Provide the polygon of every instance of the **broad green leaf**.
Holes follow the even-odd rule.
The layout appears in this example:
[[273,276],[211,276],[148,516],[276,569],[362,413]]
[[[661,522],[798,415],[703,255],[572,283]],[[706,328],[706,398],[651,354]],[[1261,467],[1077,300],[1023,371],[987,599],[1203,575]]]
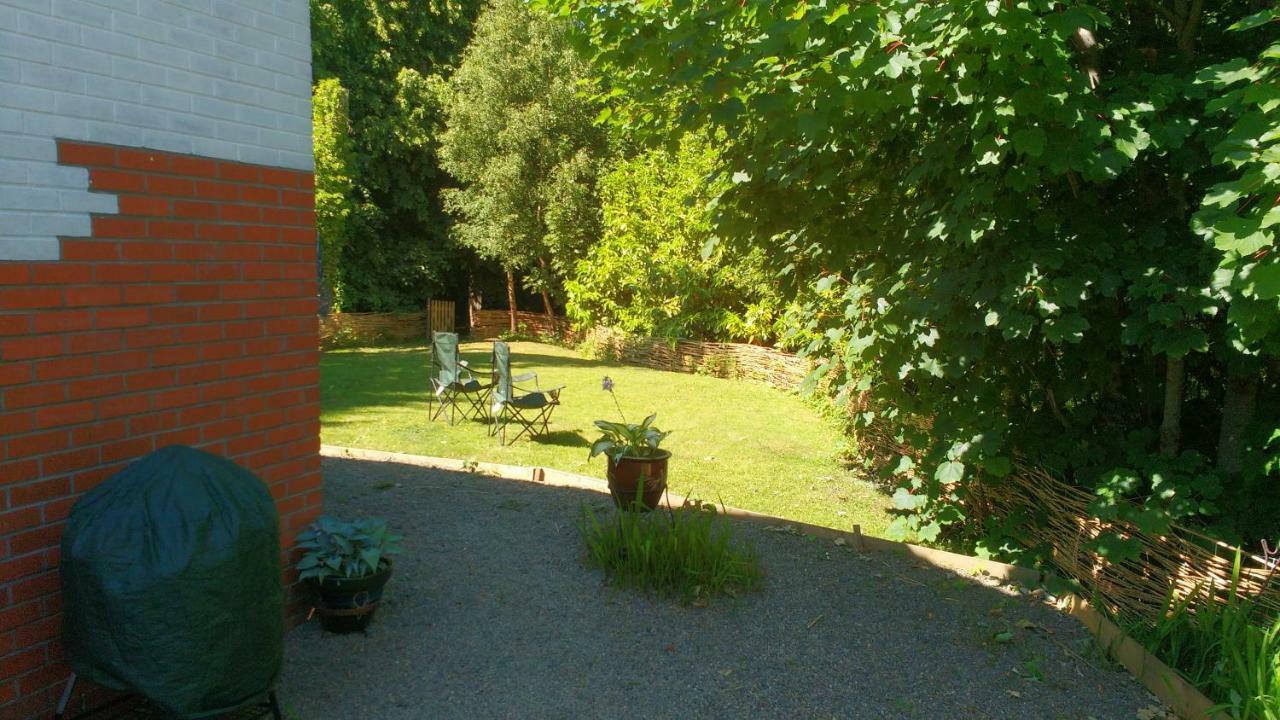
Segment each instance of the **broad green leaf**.
[[824,21],[827,25],[831,25],[849,13],[850,8],[848,3],[842,3],[834,7],[835,8],[825,16]]
[[1046,136],[1043,130],[1038,128],[1026,128],[1015,131],[1012,137],[1014,148],[1018,151],[1033,157],[1039,157],[1043,154],[1046,144]]
[[1250,293],[1260,299],[1271,299],[1280,297],[1280,259],[1273,255],[1271,261],[1254,267],[1250,273],[1248,280]]
[[962,463],[954,461],[948,461],[939,465],[935,475],[935,479],[944,484],[951,484],[959,482],[964,476],[965,467]]

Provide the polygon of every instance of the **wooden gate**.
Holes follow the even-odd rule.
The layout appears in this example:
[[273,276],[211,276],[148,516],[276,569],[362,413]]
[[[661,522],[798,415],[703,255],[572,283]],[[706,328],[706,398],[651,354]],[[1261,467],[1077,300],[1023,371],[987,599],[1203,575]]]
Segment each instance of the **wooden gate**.
[[428,332],[455,332],[454,301],[430,300],[428,306]]

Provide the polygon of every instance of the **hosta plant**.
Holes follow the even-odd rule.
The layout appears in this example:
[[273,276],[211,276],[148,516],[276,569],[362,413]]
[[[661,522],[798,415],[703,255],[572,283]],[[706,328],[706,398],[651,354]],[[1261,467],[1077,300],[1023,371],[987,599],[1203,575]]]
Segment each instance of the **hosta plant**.
[[385,520],[378,518],[364,518],[347,521],[324,515],[307,527],[298,537],[298,546],[306,551],[297,564],[302,581],[312,579],[322,583],[326,578],[353,579],[371,575],[389,565],[391,556],[400,553],[398,544],[402,537],[391,532]]
[[601,387],[612,396],[623,422],[598,420],[594,423],[603,435],[592,444],[589,457],[593,458],[601,454],[606,454],[616,462],[625,457],[636,458],[648,458],[660,455],[660,443],[670,433],[656,429],[652,424],[656,417],[656,413],[648,416],[639,424],[628,424],[613,392],[614,382],[608,377],[604,377]]

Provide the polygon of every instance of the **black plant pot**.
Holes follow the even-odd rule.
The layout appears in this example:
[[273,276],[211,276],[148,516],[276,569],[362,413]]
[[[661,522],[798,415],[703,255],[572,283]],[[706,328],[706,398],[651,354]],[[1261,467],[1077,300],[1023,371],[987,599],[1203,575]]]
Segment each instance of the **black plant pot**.
[[375,573],[358,578],[326,578],[321,581],[309,581],[316,594],[318,603],[316,608],[323,628],[327,631],[335,633],[363,632],[370,623],[383,594],[384,587],[392,573],[392,565],[388,560],[386,565]]

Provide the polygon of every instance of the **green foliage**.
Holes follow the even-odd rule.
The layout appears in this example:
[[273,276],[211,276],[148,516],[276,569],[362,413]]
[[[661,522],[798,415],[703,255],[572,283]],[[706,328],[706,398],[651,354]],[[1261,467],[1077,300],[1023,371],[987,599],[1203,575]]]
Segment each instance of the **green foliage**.
[[344,247],[348,244],[349,224],[354,207],[352,174],[355,156],[348,112],[348,93],[337,78],[327,78],[316,83],[312,101],[315,168],[315,192],[316,226],[320,249],[322,278],[321,282],[322,294],[328,307],[341,308],[346,305],[340,263]]
[[440,139],[442,164],[462,185],[445,193],[446,206],[459,218],[452,230],[458,242],[508,269],[523,269],[533,289],[558,294],[564,272],[597,233],[598,211],[595,196],[596,167],[604,151],[604,135],[592,122],[596,112],[578,88],[588,80],[587,69],[565,40],[565,22],[531,10],[523,0],[493,0],[481,14],[474,37],[450,83],[446,109],[446,129]]
[[724,189],[724,183],[713,180],[719,158],[710,141],[691,133],[673,149],[656,148],[614,165],[601,181],[602,236],[576,264],[572,277],[566,284],[568,316],[580,327],[608,326],[633,335],[759,341],[774,339],[780,298],[760,250],[741,252],[715,242],[708,203]]
[[593,443],[588,456],[592,458],[605,453],[616,462],[620,462],[623,458],[644,458],[655,457],[664,451],[659,448],[661,441],[670,433],[661,431],[651,426],[656,417],[656,413],[648,416],[639,424],[621,423],[597,419],[594,424],[602,432],[602,436]]
[[1180,671],[1190,682],[1218,704],[1234,720],[1280,720],[1280,618],[1264,619],[1253,601],[1238,594],[1239,560],[1237,556],[1232,585],[1224,602],[1214,601],[1207,590],[1198,590],[1178,600],[1171,593],[1154,621],[1146,619],[1129,624],[1128,633],[1166,663]]
[[[1214,286],[1232,298],[1228,315],[1228,338],[1239,351],[1280,354],[1280,248],[1276,247],[1280,213],[1280,42],[1274,42],[1259,53],[1253,64],[1239,57],[1204,69],[1196,77],[1197,84],[1210,90],[1212,98],[1205,107],[1209,114],[1230,117],[1231,125],[1213,133],[1212,161],[1230,170],[1228,178],[1208,188],[1194,221],[1197,232],[1219,252]],[[1271,8],[1241,21],[1233,30],[1250,30],[1264,26],[1274,30],[1280,17],[1280,9]]]
[[627,424],[614,391],[614,381],[607,376],[603,379],[602,388],[609,393],[624,422],[619,423],[605,420],[594,420],[594,425],[602,432],[602,436],[592,444],[589,453],[589,459],[604,453],[618,463],[625,457],[637,458],[646,458],[657,457],[663,452],[659,447],[661,443],[670,433],[661,431],[651,425],[656,418],[656,413],[649,414],[640,424]]
[[515,332],[505,328],[499,335],[499,339],[508,342],[535,341],[538,339],[527,323],[520,322]]
[[461,275],[457,269],[464,259],[448,238],[448,218],[439,199],[450,178],[438,168],[437,139],[443,127],[442,86],[469,37],[481,0],[463,0],[447,3],[423,3],[406,0],[311,0],[313,70],[319,86],[332,77],[346,90],[346,112],[352,151],[335,151],[331,131],[316,136],[317,185],[344,196],[330,205],[341,210],[329,221],[343,230],[329,233],[331,237],[343,236],[341,250],[333,256],[338,275],[330,284],[341,289],[335,308],[350,311],[418,310],[430,296],[448,293]]
[[755,550],[736,539],[734,529],[719,516],[713,504],[687,500],[680,509],[669,512],[617,512],[610,518],[602,519],[584,504],[580,524],[589,562],[605,571],[612,583],[619,587],[632,587],[680,597],[683,602],[701,604],[718,594],[736,595],[757,588],[763,578]]
[[[1099,493],[1098,512],[1129,513],[1144,529],[1156,530],[1174,520],[1210,524],[1229,537],[1247,530],[1219,510],[1276,483],[1276,431],[1280,426],[1280,364],[1277,360],[1276,201],[1274,14],[1257,15],[1242,32],[1227,29],[1257,6],[1247,0],[1212,3],[1060,3],[1043,0],[846,3],[541,0],[572,19],[596,70],[608,122],[632,138],[662,140],[690,130],[724,136],[712,232],[744,252],[763,251],[800,307],[787,315],[838,399],[862,398],[855,420],[919,451],[918,463],[885,470],[901,488],[902,535],[969,543],[1012,525],[980,527],[968,502],[983,483],[997,483],[1018,456]],[[1173,432],[1162,448],[1159,430],[1166,419]]]
[[346,521],[323,515],[298,535],[298,547],[306,550],[297,563],[300,580],[312,579],[322,582],[327,578],[352,579],[368,576],[390,564],[390,557],[399,553],[398,542],[403,538],[390,532],[385,519],[369,518]]

